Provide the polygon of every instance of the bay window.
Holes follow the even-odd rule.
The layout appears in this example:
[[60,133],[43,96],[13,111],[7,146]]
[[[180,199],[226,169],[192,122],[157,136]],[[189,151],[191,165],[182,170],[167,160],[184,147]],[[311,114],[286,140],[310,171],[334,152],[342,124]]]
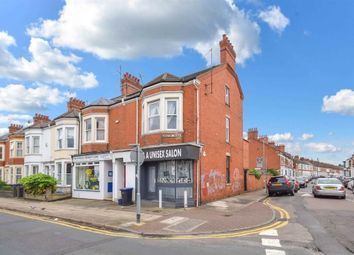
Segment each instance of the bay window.
[[14,157],[15,143],[16,142],[10,142],[10,158],[13,158]]
[[0,145],[0,160],[4,160],[5,159],[4,154],[4,146],[2,145]]
[[16,168],[16,183],[17,185],[22,177],[22,168]]
[[66,130],[66,147],[69,148],[74,148],[74,133],[75,129],[72,127],[67,127]]
[[108,118],[105,114],[104,116],[100,115],[95,115],[84,119],[84,124],[83,128],[84,132],[84,139],[83,139],[85,143],[98,143],[107,142],[108,133],[107,130],[108,126],[107,120]]
[[85,140],[86,142],[90,142],[91,140],[92,125],[92,121],[91,118],[89,118],[85,120],[84,123],[85,136]]
[[33,136],[32,139],[32,153],[35,154],[39,154],[40,149],[39,136]]
[[183,94],[180,92],[165,92],[167,93],[156,95],[150,96],[144,99],[143,106],[143,133],[150,133],[168,131],[183,131]]
[[26,137],[25,139],[26,153],[26,154],[30,154],[30,137]]
[[177,100],[173,99],[174,100],[169,99],[168,101],[167,99],[167,125],[166,125],[168,130],[173,130],[177,129]]
[[62,149],[63,147],[63,130],[64,129],[61,128],[57,129],[57,147],[58,149]]
[[149,130],[151,131],[160,129],[160,101],[156,101],[148,104],[148,112],[149,126]]
[[103,117],[97,117],[95,118],[96,124],[96,141],[104,141],[105,139],[105,118]]
[[23,155],[23,142],[17,142],[16,151],[16,153],[17,157],[22,157]]

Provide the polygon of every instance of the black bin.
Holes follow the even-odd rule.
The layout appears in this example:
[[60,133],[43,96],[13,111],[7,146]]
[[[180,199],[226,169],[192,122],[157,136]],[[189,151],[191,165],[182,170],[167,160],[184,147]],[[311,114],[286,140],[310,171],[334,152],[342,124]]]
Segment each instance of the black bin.
[[13,192],[13,196],[19,198],[19,197],[23,197],[23,186],[20,184],[13,184],[12,186]]
[[121,190],[122,201],[122,205],[124,206],[127,206],[132,204],[132,198],[133,188],[124,188],[119,190]]

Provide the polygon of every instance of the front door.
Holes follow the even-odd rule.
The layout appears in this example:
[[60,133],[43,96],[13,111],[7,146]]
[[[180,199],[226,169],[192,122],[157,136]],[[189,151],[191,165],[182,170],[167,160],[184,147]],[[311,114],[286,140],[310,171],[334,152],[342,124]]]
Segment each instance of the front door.
[[244,169],[244,191],[247,191],[247,185],[248,173],[247,175],[248,169]]
[[147,183],[147,195],[149,199],[156,199],[156,166],[154,165],[150,165],[149,167],[148,165],[147,178],[148,182]]

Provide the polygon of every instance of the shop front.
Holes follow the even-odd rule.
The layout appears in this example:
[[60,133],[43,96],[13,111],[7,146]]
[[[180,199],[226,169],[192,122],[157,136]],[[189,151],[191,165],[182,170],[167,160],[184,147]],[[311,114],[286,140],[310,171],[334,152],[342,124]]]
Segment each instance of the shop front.
[[141,188],[142,198],[148,200],[158,200],[160,191],[162,194],[162,199],[163,203],[173,204],[177,207],[182,207],[184,203],[184,195],[186,191],[188,202],[188,206],[195,206],[194,197],[196,170],[196,161],[199,157],[199,147],[192,145],[180,145],[176,146],[172,146],[149,148],[143,149],[145,156],[145,160],[141,170]]
[[75,155],[73,158],[74,167],[72,183],[72,196],[76,198],[96,199],[101,200],[112,200],[113,180],[113,176],[112,157],[111,153],[101,153],[99,154]]

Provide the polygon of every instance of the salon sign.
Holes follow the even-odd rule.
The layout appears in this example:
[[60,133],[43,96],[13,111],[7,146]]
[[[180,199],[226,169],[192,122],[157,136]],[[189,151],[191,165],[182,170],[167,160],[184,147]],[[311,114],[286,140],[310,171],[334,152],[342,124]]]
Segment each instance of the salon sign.
[[177,146],[163,147],[157,148],[143,149],[143,150],[145,154],[145,161],[161,161],[165,160],[184,159],[195,159],[199,158],[199,147],[194,146],[190,145],[180,145],[182,146]]

